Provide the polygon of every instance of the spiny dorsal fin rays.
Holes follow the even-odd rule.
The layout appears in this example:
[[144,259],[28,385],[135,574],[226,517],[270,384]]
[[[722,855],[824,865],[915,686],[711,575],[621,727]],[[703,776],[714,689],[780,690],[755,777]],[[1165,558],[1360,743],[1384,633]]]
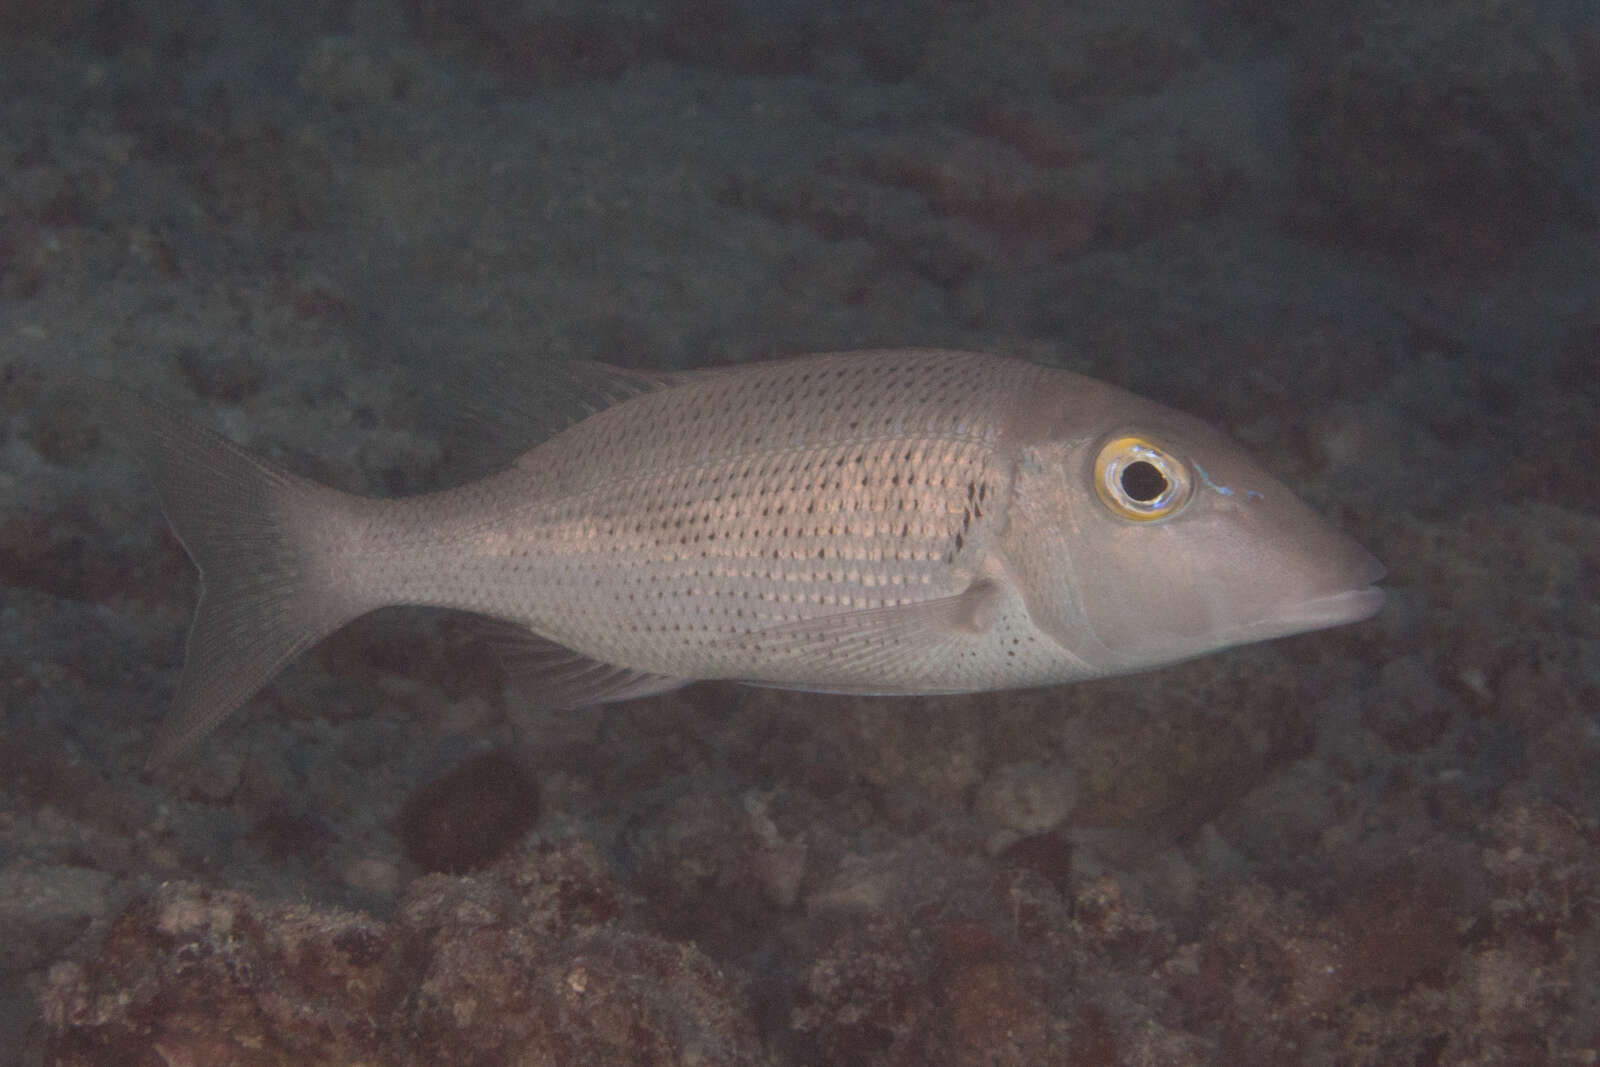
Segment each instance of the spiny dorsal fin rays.
[[588,389],[593,396],[604,401],[594,409],[599,410],[623,400],[677,384],[683,376],[670,371],[644,371],[620,367],[598,361],[578,360],[565,364],[563,369],[573,384]]
[[511,466],[533,447],[594,414],[622,401],[675,384],[678,376],[674,372],[648,373],[585,360],[548,361],[535,358],[517,359],[492,357],[463,363],[443,388],[450,396],[448,425],[459,450],[471,458],[457,476],[478,476]]

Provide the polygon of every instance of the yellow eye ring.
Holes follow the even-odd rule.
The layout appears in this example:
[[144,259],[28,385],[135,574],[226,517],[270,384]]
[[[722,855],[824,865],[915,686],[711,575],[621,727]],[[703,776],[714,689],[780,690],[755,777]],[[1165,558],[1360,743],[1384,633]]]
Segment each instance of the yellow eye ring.
[[1112,512],[1122,518],[1137,522],[1148,522],[1166,518],[1180,510],[1191,496],[1192,482],[1187,464],[1144,437],[1133,435],[1119,435],[1102,446],[1095,461],[1094,484],[1100,498]]

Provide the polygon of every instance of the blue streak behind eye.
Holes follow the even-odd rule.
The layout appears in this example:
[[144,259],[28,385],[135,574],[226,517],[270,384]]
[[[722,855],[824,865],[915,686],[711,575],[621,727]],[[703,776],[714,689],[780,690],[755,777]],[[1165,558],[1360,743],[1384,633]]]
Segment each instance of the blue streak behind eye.
[[[1206,486],[1224,496],[1236,496],[1236,490],[1227,486],[1219,485],[1212,480],[1209,475],[1199,463],[1195,461],[1194,466],[1201,479]],[[1244,494],[1247,499],[1258,500],[1265,499],[1260,492],[1253,490],[1245,490]]]

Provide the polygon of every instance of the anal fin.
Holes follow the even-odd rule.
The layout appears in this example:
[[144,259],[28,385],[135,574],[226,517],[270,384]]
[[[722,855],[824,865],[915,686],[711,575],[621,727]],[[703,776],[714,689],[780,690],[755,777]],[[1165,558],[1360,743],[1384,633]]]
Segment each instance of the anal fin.
[[484,620],[482,626],[486,639],[507,672],[508,680],[535,697],[543,708],[564,709],[621,701],[667,692],[688,685],[693,680],[645,672],[610,664],[584,655],[511,622]]

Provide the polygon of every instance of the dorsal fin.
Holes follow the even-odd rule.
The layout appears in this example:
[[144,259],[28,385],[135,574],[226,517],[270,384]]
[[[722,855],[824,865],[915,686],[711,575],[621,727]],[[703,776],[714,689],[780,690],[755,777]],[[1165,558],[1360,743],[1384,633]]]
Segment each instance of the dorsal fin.
[[468,457],[464,464],[451,464],[455,480],[481,476],[512,465],[537,444],[601,410],[631,398],[676,384],[679,372],[645,373],[585,359],[551,362],[534,359],[516,360],[489,357],[462,365],[460,373],[443,387],[449,397],[445,412],[452,452]]

